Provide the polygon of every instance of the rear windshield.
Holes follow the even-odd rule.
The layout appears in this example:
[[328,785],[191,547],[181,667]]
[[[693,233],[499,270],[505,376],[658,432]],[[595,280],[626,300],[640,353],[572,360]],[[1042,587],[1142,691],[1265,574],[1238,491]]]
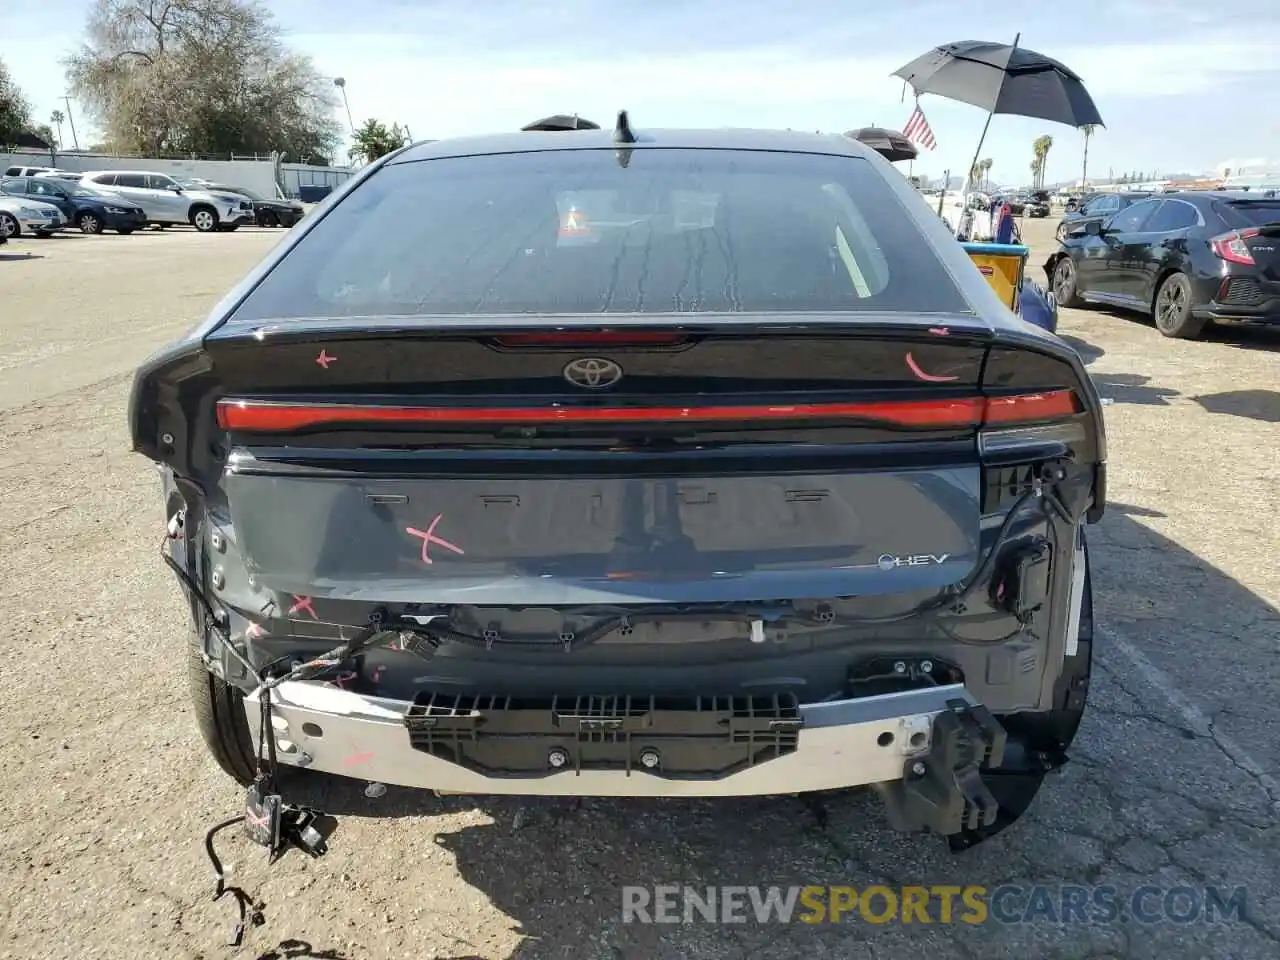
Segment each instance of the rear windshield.
[[1231,203],[1228,206],[1234,218],[1250,226],[1260,226],[1266,224],[1280,222],[1280,199],[1263,201],[1243,201]]
[[760,151],[638,149],[624,169],[612,148],[440,159],[385,166],[347,196],[308,232],[240,307],[235,319],[453,314],[537,314],[822,311],[959,312],[969,307],[892,190],[865,160],[847,157]]

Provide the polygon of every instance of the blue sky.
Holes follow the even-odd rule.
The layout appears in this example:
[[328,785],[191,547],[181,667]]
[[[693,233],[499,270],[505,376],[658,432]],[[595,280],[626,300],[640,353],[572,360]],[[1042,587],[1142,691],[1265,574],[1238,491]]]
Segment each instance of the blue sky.
[[[938,43],[966,39],[1010,41],[1021,30],[1023,44],[1061,60],[1083,77],[1107,125],[1091,143],[1089,169],[1095,175],[1132,170],[1205,171],[1221,166],[1280,166],[1280,4],[1273,0],[1240,0],[1214,5],[1184,0],[1074,0],[1070,3],[998,4],[921,1],[898,4],[858,0],[628,0],[358,0],[267,0],[292,46],[312,55],[322,73],[344,77],[355,123],[371,117],[408,124],[415,138],[443,137],[517,127],[547,113],[576,112],[606,125],[620,108],[628,108],[636,126],[758,126],[833,131],[874,124],[901,128],[913,107],[891,72]],[[44,120],[66,92],[58,57],[78,44],[88,0],[45,0],[0,10],[0,53]],[[1007,183],[1027,182],[1032,140],[1044,132],[1054,137],[1047,170],[1050,182],[1080,175],[1081,137],[1072,128],[1003,115],[994,119],[982,154],[993,158],[992,179]],[[925,95],[920,101],[939,144],[915,163],[916,173],[962,172],[970,160],[985,117],[978,109]],[[76,109],[77,128],[82,144],[93,135]]]

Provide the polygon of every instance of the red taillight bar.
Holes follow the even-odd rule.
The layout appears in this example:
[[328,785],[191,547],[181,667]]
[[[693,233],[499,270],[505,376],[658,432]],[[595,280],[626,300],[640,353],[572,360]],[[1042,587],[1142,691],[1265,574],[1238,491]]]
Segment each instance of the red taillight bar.
[[607,345],[611,346],[674,345],[682,343],[687,339],[683,334],[663,332],[627,332],[623,331],[567,332],[512,334],[495,337],[493,342],[505,347],[544,346],[588,346]]
[[677,422],[782,421],[825,419],[868,419],[899,426],[944,428],[1033,422],[1063,418],[1080,412],[1078,400],[1071,390],[1001,397],[852,403],[825,403],[782,405],[727,405],[636,407],[588,407],[566,406],[526,407],[433,407],[327,403],[292,403],[223,399],[217,405],[218,426],[231,431],[276,433],[343,424],[385,425],[398,424],[452,424],[645,423]]

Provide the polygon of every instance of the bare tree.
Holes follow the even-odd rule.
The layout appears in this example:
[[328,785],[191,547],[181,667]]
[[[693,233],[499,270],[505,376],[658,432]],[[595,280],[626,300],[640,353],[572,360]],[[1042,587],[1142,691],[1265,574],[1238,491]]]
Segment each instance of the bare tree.
[[309,58],[287,51],[272,17],[260,0],[96,0],[88,19],[85,44],[66,61],[71,89],[105,130],[107,140],[117,149],[136,152],[225,154],[268,153],[276,149],[300,161],[330,158],[341,137],[334,113],[337,103],[330,83],[316,71]]

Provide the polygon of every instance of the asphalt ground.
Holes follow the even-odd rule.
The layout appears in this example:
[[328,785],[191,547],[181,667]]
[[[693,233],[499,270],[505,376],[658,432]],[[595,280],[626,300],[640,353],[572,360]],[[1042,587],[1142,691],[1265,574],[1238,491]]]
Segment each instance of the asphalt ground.
[[[155,553],[164,520],[152,466],[129,451],[124,411],[132,369],[151,351],[189,328],[282,234],[248,227],[228,236],[183,231],[15,241],[0,249],[0,801],[0,956],[18,958],[574,958],[1048,958],[1274,958],[1280,955],[1280,611],[1280,332],[1218,331],[1206,342],[1169,342],[1142,319],[1103,311],[1063,311],[1062,331],[1085,357],[1109,405],[1110,503],[1105,521],[1091,529],[1098,637],[1092,698],[1069,765],[1051,780],[1020,825],[958,857],[934,839],[891,833],[871,796],[702,802],[532,801],[390,793],[375,802],[338,783],[319,788],[342,817],[329,854],[316,862],[292,854],[268,870],[263,853],[236,836],[220,842],[237,882],[264,902],[266,918],[237,951],[224,945],[237,911],[229,896],[216,902],[202,835],[211,824],[238,812],[242,796],[203,751],[189,707],[183,660],[184,610],[176,584]],[[763,886],[948,886],[1005,889],[982,924],[957,904],[951,923],[884,921],[884,893],[860,900],[842,924],[756,922],[622,923],[624,885]],[[1052,220],[1027,223],[1035,270],[1051,248]],[[1227,910],[1207,917],[1204,890],[1216,887]],[[1062,916],[1075,888],[1089,898],[1085,911]]]

